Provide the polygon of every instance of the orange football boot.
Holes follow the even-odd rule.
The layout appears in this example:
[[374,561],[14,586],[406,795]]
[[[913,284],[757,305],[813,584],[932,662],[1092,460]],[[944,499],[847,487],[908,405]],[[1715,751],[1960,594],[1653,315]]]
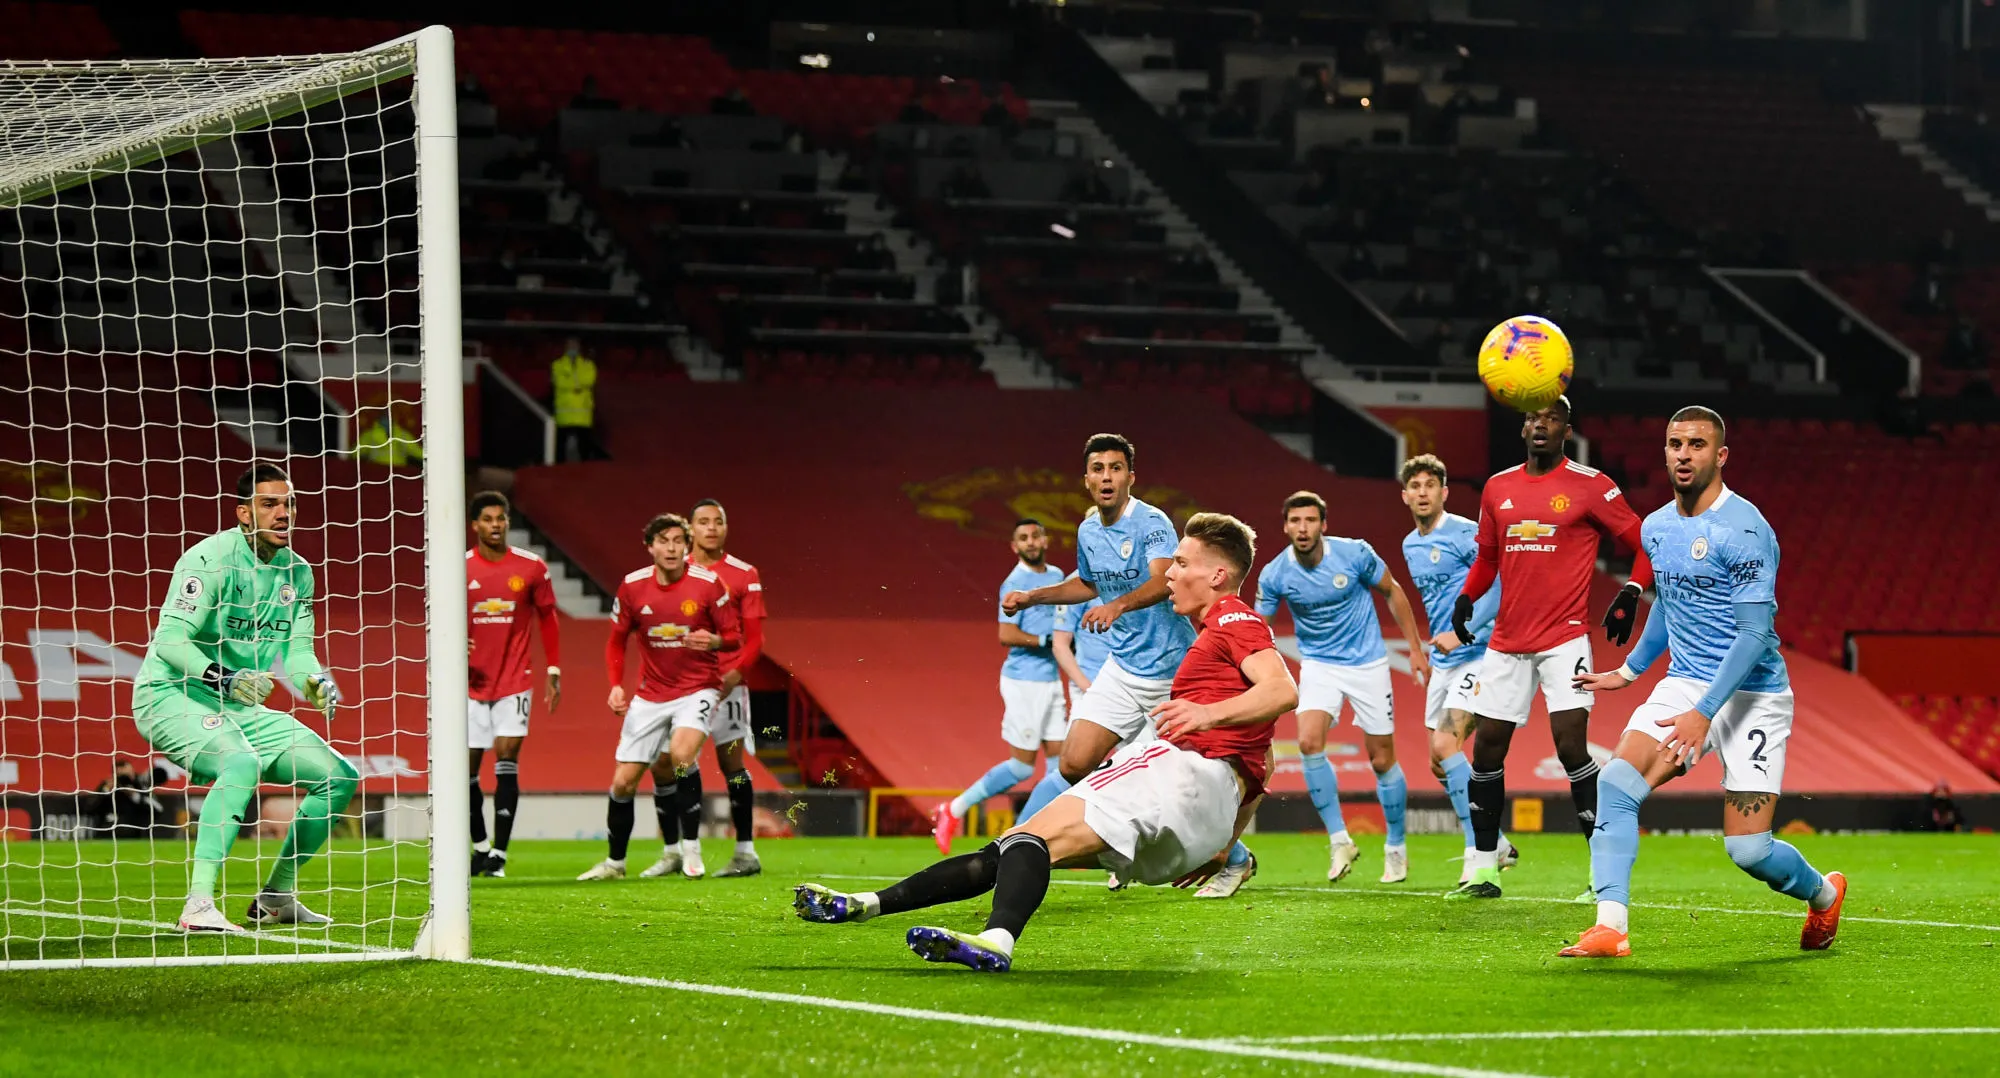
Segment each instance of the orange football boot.
[[951,811],[950,804],[946,802],[938,805],[933,812],[933,836],[942,855],[949,855],[951,843],[961,823]]
[[1559,951],[1559,957],[1607,958],[1612,957],[1630,957],[1631,953],[1628,934],[1598,923],[1587,929],[1575,943]]
[[1831,946],[1837,934],[1842,908],[1847,890],[1847,880],[1843,873],[1835,871],[1826,874],[1825,878],[1834,888],[1835,898],[1831,906],[1824,910],[1810,910],[1802,931],[1800,945],[1802,950],[1825,950]]

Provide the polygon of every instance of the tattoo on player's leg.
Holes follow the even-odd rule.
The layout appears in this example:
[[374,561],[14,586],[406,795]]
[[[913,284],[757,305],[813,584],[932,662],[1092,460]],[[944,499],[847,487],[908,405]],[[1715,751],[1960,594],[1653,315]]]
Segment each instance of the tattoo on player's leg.
[[1741,816],[1748,817],[1760,812],[1775,800],[1775,795],[1767,793],[1725,791],[1724,797],[1727,805]]

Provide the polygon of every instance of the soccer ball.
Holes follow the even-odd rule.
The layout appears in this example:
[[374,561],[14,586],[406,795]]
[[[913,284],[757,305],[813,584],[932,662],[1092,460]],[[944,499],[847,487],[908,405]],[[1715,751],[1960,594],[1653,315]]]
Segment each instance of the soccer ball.
[[1478,351],[1477,367],[1480,378],[1497,401],[1526,414],[1546,408],[1566,392],[1574,372],[1574,360],[1571,345],[1560,328],[1552,322],[1536,316],[1516,316],[1500,323],[1485,338]]

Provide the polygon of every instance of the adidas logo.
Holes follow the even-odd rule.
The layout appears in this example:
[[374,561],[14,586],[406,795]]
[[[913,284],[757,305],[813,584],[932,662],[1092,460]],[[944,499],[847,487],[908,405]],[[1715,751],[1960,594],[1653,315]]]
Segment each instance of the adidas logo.
[[652,615],[651,606],[647,605],[642,607],[640,613],[643,615]]
[[1510,498],[1503,500],[1499,508],[1503,510],[1510,510],[1514,507]]

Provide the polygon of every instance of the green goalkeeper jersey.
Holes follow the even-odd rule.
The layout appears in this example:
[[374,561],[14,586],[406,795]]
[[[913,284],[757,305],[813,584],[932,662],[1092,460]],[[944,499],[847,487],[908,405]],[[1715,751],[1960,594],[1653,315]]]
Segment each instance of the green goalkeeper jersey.
[[168,692],[233,708],[241,705],[219,699],[215,687],[202,680],[211,663],[233,670],[283,671],[297,687],[322,668],[314,652],[313,577],[311,567],[287,547],[278,550],[267,563],[259,558],[248,533],[234,527],[196,543],[176,563],[167,595],[160,606],[153,637],[135,685],[135,703]]

